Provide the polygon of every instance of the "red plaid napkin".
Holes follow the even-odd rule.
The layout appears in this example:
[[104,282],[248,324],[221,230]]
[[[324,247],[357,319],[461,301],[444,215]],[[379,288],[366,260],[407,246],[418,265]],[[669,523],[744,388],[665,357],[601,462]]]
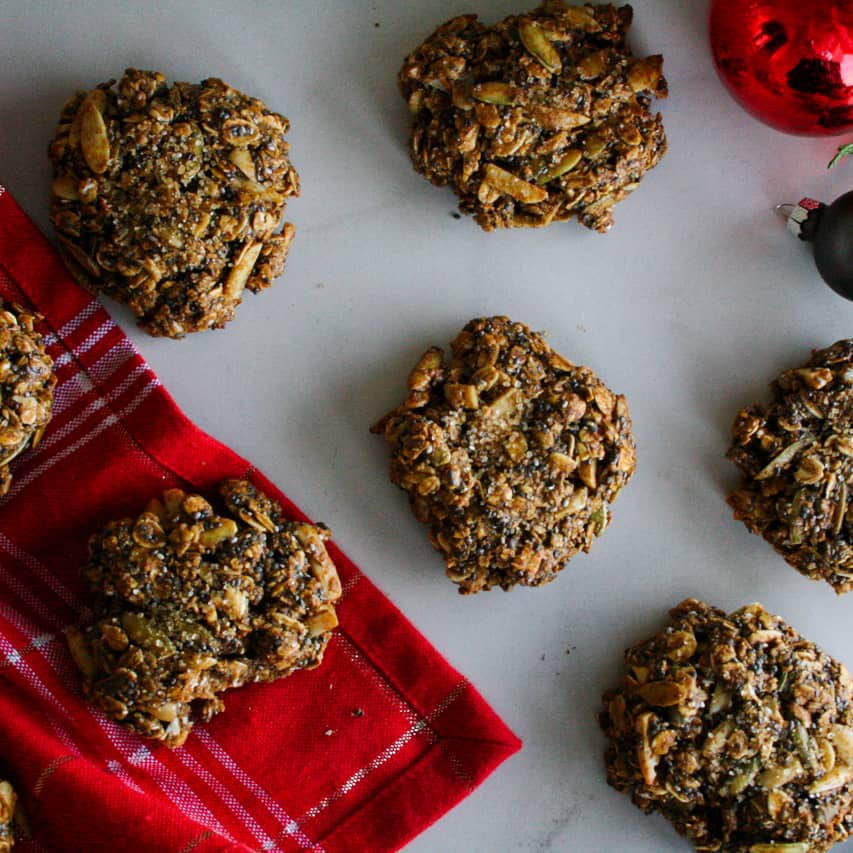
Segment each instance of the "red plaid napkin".
[[138,512],[150,496],[172,486],[209,493],[222,477],[248,477],[296,518],[305,518],[260,472],[187,421],[128,340],[97,303],[68,277],[52,249],[8,194],[0,186],[0,297],[36,308],[46,319],[49,347],[58,375],[54,417],[39,446],[15,460],[11,493],[0,501],[0,770],[18,790],[31,831],[18,850],[116,851],[133,849],[174,853],[265,850],[373,853],[398,849],[468,794],[521,745],[465,679],[452,669],[372,583],[334,545],[330,548],[344,586],[337,629],[322,666],[273,684],[245,687],[226,695],[226,711],[206,725],[197,725],[184,748],[172,750],[144,740],[104,718],[81,699],[80,680],[64,642],[63,627],[87,618],[87,591],[79,576],[88,534],[115,517]]

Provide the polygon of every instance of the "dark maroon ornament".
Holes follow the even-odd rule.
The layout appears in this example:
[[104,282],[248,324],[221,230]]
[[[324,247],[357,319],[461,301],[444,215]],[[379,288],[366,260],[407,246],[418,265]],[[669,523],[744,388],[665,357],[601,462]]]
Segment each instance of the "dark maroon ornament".
[[739,103],[759,119],[785,132],[810,135],[834,135],[853,127],[853,0],[713,0],[710,15],[710,37],[713,57],[722,80]]
[[834,291],[845,298],[853,300],[853,191],[848,191],[828,206],[809,198],[805,198],[795,205],[781,205],[776,209],[786,217],[789,230],[801,239],[813,243],[815,263],[821,276]]

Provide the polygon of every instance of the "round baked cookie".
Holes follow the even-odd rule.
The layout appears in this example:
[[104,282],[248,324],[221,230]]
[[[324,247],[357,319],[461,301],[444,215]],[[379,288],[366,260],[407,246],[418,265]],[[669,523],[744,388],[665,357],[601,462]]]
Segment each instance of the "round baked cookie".
[[575,217],[586,226],[604,233],[613,224],[613,205],[635,189],[645,173],[657,164],[667,148],[661,116],[650,112],[651,99],[668,94],[660,55],[634,59],[625,41],[632,18],[631,6],[596,5],[568,6],[559,0],[548,0],[533,11],[486,26],[473,15],[458,16],[444,24],[407,57],[397,79],[414,119],[409,148],[414,168],[436,185],[450,184],[460,199],[459,210],[473,215],[483,230],[516,226],[541,226]]
[[0,779],[0,853],[10,853],[14,845],[14,826],[13,822],[16,808],[17,797],[13,788],[9,782]]
[[609,506],[635,470],[635,449],[625,397],[613,394],[589,368],[576,366],[551,349],[540,334],[503,316],[471,320],[453,341],[449,360],[437,346],[426,351],[409,376],[407,401],[386,415],[372,430],[383,433],[391,449],[390,479],[407,492],[415,517],[430,528],[430,543],[445,556],[448,576],[463,594],[499,586],[506,591],[517,584],[534,587],[551,581],[577,551],[587,551],[610,522]]
[[9,490],[12,478],[10,463],[28,447],[34,447],[39,443],[52,414],[56,377],[53,371],[53,361],[46,352],[44,340],[35,328],[41,317],[18,306],[4,306],[0,302],[0,495],[5,495]]
[[282,519],[281,508],[246,481],[226,480],[219,487],[225,510],[219,515],[203,497],[172,489],[150,504],[140,516],[112,522],[89,540],[89,561],[82,570],[96,596],[93,623],[85,629],[69,628],[67,634],[72,655],[84,676],[85,693],[100,710],[144,735],[176,748],[186,740],[195,719],[208,720],[225,708],[220,693],[247,683],[271,681],[320,664],[332,629],[338,624],[334,604],[342,593],[337,571],[326,550],[327,528]]
[[282,220],[288,196],[298,195],[299,178],[288,157],[288,119],[215,78],[169,86],[161,73],[128,69],[115,87],[111,80],[66,102],[49,154],[55,171],[51,192],[51,215],[65,262],[81,284],[127,304],[147,333],[178,338],[190,332],[221,327],[232,318],[245,287],[254,292],[267,288],[282,271],[295,228]]
[[627,794],[644,813],[658,811],[701,850],[725,853],[822,853],[848,836],[853,828],[853,684],[846,668],[781,620],[755,603],[730,614],[689,598],[671,611],[669,624],[653,638],[626,651],[627,672],[618,688],[605,692],[600,724],[609,740],[606,757],[608,783]]
[[826,580],[839,594],[853,589],[853,340],[843,340],[826,349],[815,351],[803,367],[784,371],[771,385],[771,402],[765,406],[757,404],[743,408],[736,416],[732,430],[733,439],[728,454],[743,476],[740,486],[727,497],[736,517],[753,532],[761,534],[795,568],[809,578]]

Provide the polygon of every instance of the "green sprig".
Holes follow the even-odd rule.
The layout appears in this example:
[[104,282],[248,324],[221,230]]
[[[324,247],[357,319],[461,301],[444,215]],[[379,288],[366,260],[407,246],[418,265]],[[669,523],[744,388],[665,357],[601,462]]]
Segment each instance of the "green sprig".
[[849,143],[839,147],[836,154],[828,164],[828,168],[831,169],[838,165],[846,158],[853,155],[853,143]]

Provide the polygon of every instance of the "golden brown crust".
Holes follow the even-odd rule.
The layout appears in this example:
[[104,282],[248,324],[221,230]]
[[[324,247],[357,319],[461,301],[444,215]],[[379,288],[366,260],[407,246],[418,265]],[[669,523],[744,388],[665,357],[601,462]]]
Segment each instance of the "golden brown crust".
[[181,337],[190,332],[221,327],[231,319],[246,287],[255,292],[267,288],[282,270],[294,230],[283,218],[287,198],[299,192],[298,175],[288,159],[288,119],[213,77],[199,84],[175,83],[170,87],[161,73],[128,69],[115,88],[112,81],[68,100],[48,152],[54,167],[50,217],[57,229],[61,251],[71,272],[89,289],[105,293],[129,305],[142,327],[151,334]]
[[34,329],[42,318],[16,305],[4,307],[0,304],[0,495],[7,494],[12,478],[10,463],[23,451],[38,444],[52,414],[56,377],[53,371],[53,362],[46,352],[43,337]]
[[17,798],[14,790],[9,782],[0,780],[0,853],[10,853],[14,845],[14,822]]
[[409,398],[373,428],[384,434],[391,450],[391,480],[408,492],[415,517],[429,526],[431,543],[446,557],[447,573],[464,594],[499,586],[506,590],[517,584],[536,586],[551,581],[577,551],[587,550],[609,522],[609,506],[635,469],[635,451],[626,399],[609,391],[590,369],[573,365],[549,347],[541,336],[503,316],[471,320],[451,344],[452,355],[448,361],[436,346],[426,351],[408,378]]
[[691,598],[672,610],[669,624],[657,636],[626,651],[627,673],[618,687],[605,693],[600,723],[610,741],[606,755],[608,782],[628,794],[643,812],[659,811],[701,851],[728,853],[823,853],[848,836],[853,828],[853,684],[845,667],[756,603],[729,615]]
[[84,629],[72,628],[67,632],[71,651],[84,676],[85,693],[102,711],[145,735],[175,747],[185,742],[195,718],[207,720],[224,709],[220,693],[246,683],[274,680],[319,664],[337,621],[334,604],[341,594],[340,580],[323,543],[330,535],[325,528],[281,518],[281,509],[246,481],[227,480],[219,488],[226,509],[220,516],[203,497],[171,489],[136,518],[112,522],[89,540],[90,559],[82,571],[96,595],[95,623]]
[[738,413],[732,428],[733,442],[727,454],[743,474],[742,484],[727,497],[736,517],[753,532],[761,534],[795,568],[809,578],[826,580],[839,594],[853,589],[853,340],[843,340],[826,349],[815,351],[804,367],[786,370],[771,385],[772,399],[768,406],[747,406]]
[[648,110],[652,98],[667,95],[661,56],[634,59],[625,41],[632,17],[631,7],[606,5],[567,6],[558,0],[551,0],[525,15],[509,17],[488,28],[474,15],[464,15],[447,22],[406,58],[397,81],[414,117],[409,149],[415,169],[437,185],[451,184],[460,199],[460,210],[472,214],[484,230],[515,226],[541,226],[575,217],[588,227],[605,232],[613,222],[612,206],[631,192],[665,152],[666,142],[661,118]]

